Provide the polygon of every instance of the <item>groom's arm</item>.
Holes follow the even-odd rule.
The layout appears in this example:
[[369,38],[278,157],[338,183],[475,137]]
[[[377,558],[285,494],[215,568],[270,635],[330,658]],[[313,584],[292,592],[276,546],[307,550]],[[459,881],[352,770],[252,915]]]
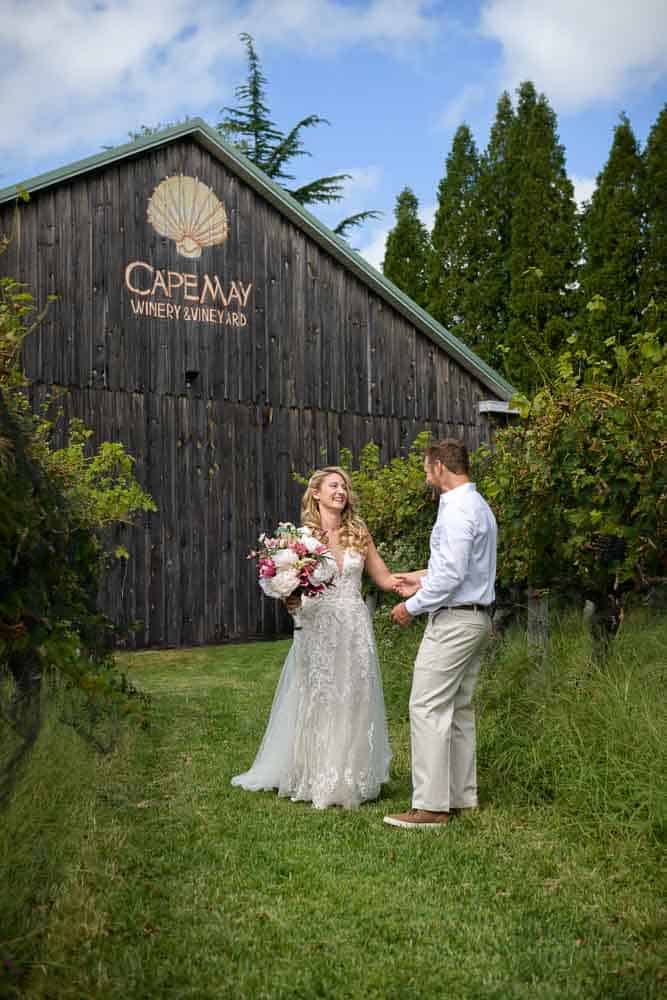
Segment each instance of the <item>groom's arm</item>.
[[474,536],[474,520],[458,507],[451,505],[443,516],[438,547],[432,551],[426,576],[422,579],[420,589],[405,602],[406,610],[413,616],[434,611],[448,603],[465,578],[468,569]]

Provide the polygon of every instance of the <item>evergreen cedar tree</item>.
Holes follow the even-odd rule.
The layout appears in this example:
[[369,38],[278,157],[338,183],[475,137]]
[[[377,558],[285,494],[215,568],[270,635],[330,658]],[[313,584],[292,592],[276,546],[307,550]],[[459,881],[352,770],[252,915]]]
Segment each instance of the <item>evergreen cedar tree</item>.
[[580,253],[574,188],[566,173],[564,148],[558,140],[556,117],[543,94],[538,96],[532,83],[525,83],[520,87],[517,111],[510,130],[509,155],[510,178],[515,195],[512,204],[509,262],[509,321],[504,340],[504,369],[515,373],[520,386],[537,387],[546,380],[551,357],[561,349],[571,331],[568,321],[576,312],[576,268]]
[[584,309],[597,295],[604,298],[605,308],[601,310],[590,309],[582,318],[581,326],[586,346],[591,349],[608,337],[617,337],[621,343],[628,343],[639,328],[639,288],[642,247],[642,192],[644,166],[635,135],[627,118],[623,116],[616,127],[609,157],[597,180],[596,189],[582,217],[585,262],[581,270]]
[[468,282],[465,292],[466,313],[465,318],[466,336],[474,339],[484,360],[494,359],[493,365],[503,368],[502,342],[508,328],[509,282],[509,261],[513,191],[510,175],[510,144],[514,114],[509,94],[505,92],[500,97],[487,148],[481,159],[478,182],[471,200],[471,244],[478,257],[477,280]]
[[[329,124],[328,120],[316,114],[307,115],[285,133],[272,121],[266,95],[267,79],[263,74],[252,36],[244,32],[240,37],[245,46],[248,66],[247,82],[235,89],[236,106],[222,108],[221,112],[224,116],[216,126],[224,138],[228,139],[249,159],[275,181],[283,186],[292,197],[303,205],[328,204],[342,200],[344,182],[352,177],[348,173],[321,177],[295,188],[287,186],[296,176],[286,171],[289,163],[297,158],[312,155],[304,149],[302,134],[304,130],[322,124]],[[353,228],[370,219],[377,219],[382,213],[369,210],[346,217],[333,230],[343,237]]]
[[439,185],[437,207],[431,239],[432,249],[428,264],[428,311],[444,326],[478,352],[483,333],[467,323],[465,319],[473,314],[468,301],[470,286],[476,286],[481,277],[480,261],[481,241],[475,217],[474,204],[480,172],[480,158],[470,129],[465,124],[460,126],[455,135],[452,148],[446,162],[446,172]]
[[664,106],[649,135],[643,155],[643,168],[641,186],[644,216],[643,255],[640,279],[640,309],[646,309],[651,302],[665,306],[667,302],[667,105]]
[[622,345],[641,329],[647,307],[661,316],[667,296],[667,106],[661,111],[641,155],[628,120],[623,115],[616,129],[609,159],[599,176],[592,200],[579,214],[558,135],[556,117],[545,96],[528,81],[517,90],[516,108],[508,92],[501,95],[486,149],[480,157],[468,126],[457,129],[438,191],[438,203],[426,267],[426,287],[424,292],[421,265],[428,235],[418,220],[416,197],[408,187],[398,197],[395,226],[388,235],[384,273],[523,392],[532,393],[552,378],[559,354],[575,343],[580,357],[605,358],[612,340]]
[[383,273],[416,302],[424,308],[427,304],[427,271],[430,248],[429,232],[419,218],[418,209],[418,200],[410,188],[406,187],[398,196],[395,212],[396,224],[387,238],[383,268]]

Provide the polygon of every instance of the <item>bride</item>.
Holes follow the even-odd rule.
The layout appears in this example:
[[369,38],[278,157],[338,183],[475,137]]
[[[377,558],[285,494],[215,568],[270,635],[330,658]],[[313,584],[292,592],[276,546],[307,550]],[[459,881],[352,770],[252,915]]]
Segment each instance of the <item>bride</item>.
[[296,801],[310,801],[318,810],[334,805],[352,808],[379,795],[382,783],[386,782],[391,757],[380,674],[371,621],[360,591],[364,568],[380,589],[393,590],[398,583],[381,558],[364,523],[356,514],[349,476],[340,467],[328,467],[313,473],[302,500],[302,523],[327,544],[337,562],[334,584],[317,597],[302,597],[299,607],[287,601],[295,617],[294,639],[281,673],[264,737],[251,769],[232,778],[232,783],[251,791],[277,788],[278,794]]

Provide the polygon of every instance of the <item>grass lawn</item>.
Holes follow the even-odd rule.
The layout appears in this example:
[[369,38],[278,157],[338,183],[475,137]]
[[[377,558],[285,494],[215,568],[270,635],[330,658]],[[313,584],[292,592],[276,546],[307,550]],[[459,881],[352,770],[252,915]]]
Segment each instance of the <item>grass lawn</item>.
[[490,744],[501,723],[491,684],[480,730],[482,809],[438,831],[403,831],[383,826],[382,815],[409,805],[407,695],[415,637],[403,634],[395,641],[380,638],[388,708],[395,755],[392,778],[381,800],[353,812],[313,810],[309,805],[230,787],[230,777],[250,765],[264,727],[287,642],[135,654],[123,658],[133,681],[153,696],[152,723],[147,731],[131,730],[113,756],[97,757],[69,729],[48,724],[8,813],[0,846],[12,866],[4,871],[0,957],[5,959],[2,995],[41,998],[311,998],[495,998],[499,1000],[651,998],[661,996],[664,931],[657,838],[620,823],[609,829],[541,793],[534,797],[513,785],[510,770],[492,770]]

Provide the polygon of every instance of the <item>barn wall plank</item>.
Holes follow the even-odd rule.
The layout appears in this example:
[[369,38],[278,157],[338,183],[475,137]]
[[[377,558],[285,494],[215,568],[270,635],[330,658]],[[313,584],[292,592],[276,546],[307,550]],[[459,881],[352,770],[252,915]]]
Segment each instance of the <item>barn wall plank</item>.
[[[301,490],[293,474],[338,461],[342,447],[357,457],[371,439],[379,445],[383,462],[406,452],[419,431],[463,435],[473,448],[492,432],[477,403],[491,393],[413,325],[196,143],[186,138],[38,193],[20,209],[17,237],[0,261],[0,271],[27,281],[40,304],[52,293],[59,297],[25,345],[24,360],[34,406],[39,406],[56,385],[66,387],[65,415],[81,417],[94,431],[93,442],[119,439],[136,459],[136,476],[159,507],[132,528],[119,528],[112,541],[128,547],[131,559],[113,566],[101,589],[101,607],[124,627],[141,622],[128,643],[138,646],[175,646],[281,633],[289,620],[279,603],[263,599],[255,582],[255,565],[245,558],[260,531],[274,529],[278,520],[298,520]],[[148,199],[165,176],[196,175],[226,204],[229,239],[190,259],[179,255],[174,241],[154,231],[147,218]],[[142,289],[155,274],[181,274],[200,291],[208,274],[228,290],[235,281],[251,287],[243,313],[246,325],[209,322],[201,312],[189,320],[138,314],[131,305],[161,295],[133,296],[125,286],[125,269],[131,261],[143,262]],[[12,230],[14,206],[1,206],[0,233]],[[163,302],[186,305],[178,287]]]

